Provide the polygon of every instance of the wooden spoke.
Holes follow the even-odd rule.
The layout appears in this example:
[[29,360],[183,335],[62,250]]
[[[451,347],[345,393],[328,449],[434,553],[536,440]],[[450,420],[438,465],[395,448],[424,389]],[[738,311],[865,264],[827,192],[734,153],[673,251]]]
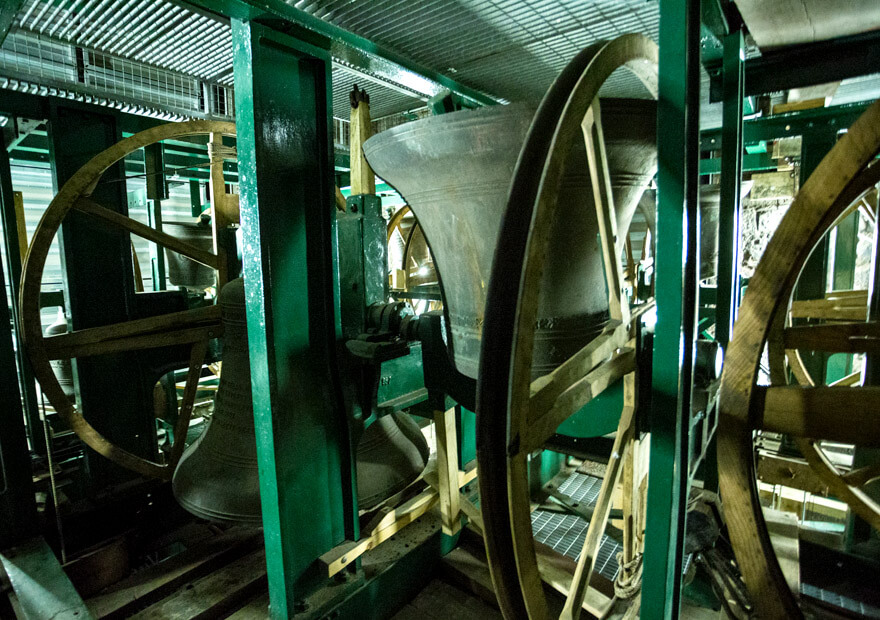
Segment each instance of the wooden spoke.
[[144,224],[106,208],[87,197],[82,197],[72,204],[73,209],[93,216],[115,227],[129,232],[165,247],[166,248],[214,269],[218,269],[220,265],[219,257],[215,254],[197,248],[172,236],[154,229]]
[[572,588],[569,593],[560,618],[564,620],[575,620],[579,618],[585,595],[594,567],[597,553],[612,506],[612,496],[621,476],[625,449],[630,443],[634,433],[633,416],[635,409],[635,375],[631,373],[624,378],[624,405],[611,454],[592,518],[589,524],[579,560],[572,582]]
[[880,425],[876,425],[876,415],[880,405],[880,387],[853,388],[849,387],[820,387],[782,386],[765,388],[756,387],[756,397],[764,397],[763,418],[763,430],[810,438],[873,446],[880,445]]
[[[619,68],[626,67],[656,96],[657,46],[642,35],[625,35],[609,42],[599,42],[579,54],[548,91],[523,145],[509,190],[509,198],[499,237],[499,250],[506,248],[504,261],[495,260],[488,288],[481,350],[502,352],[503,365],[481,364],[477,393],[478,452],[484,533],[492,578],[504,617],[544,619],[548,613],[541,577],[558,589],[571,590],[572,580],[548,570],[548,564],[539,561],[531,523],[527,456],[540,447],[562,422],[610,384],[635,371],[635,355],[629,345],[631,312],[625,292],[621,257],[626,244],[616,231],[617,217],[610,180],[598,93],[604,82]],[[601,246],[611,323],[599,337],[545,377],[533,381],[532,368],[535,327],[548,248],[571,152],[584,141]],[[593,520],[603,532],[606,518],[597,510]],[[582,583],[579,600],[592,597]]]
[[48,359],[61,359],[79,357],[158,347],[210,339],[220,336],[221,332],[219,305],[210,306],[116,324],[80,330],[55,336],[45,337],[43,343]]
[[624,346],[629,338],[629,326],[618,321],[613,321],[604,329],[602,333],[552,372],[533,381],[530,386],[531,396],[529,411],[529,422],[531,423],[542,417],[553,407],[560,396],[602,362],[610,358],[614,351]]
[[622,281],[622,270],[620,258],[621,250],[617,232],[617,225],[604,139],[602,127],[599,98],[597,96],[592,102],[581,124],[585,142],[593,194],[598,219],[603,260],[609,297],[609,310],[611,318],[625,323],[629,322],[629,309]]
[[530,425],[528,434],[520,439],[520,449],[528,453],[538,449],[555,433],[559,425],[614,383],[636,370],[635,352],[632,347],[623,348],[609,360],[574,383],[557,397],[552,407]]
[[841,479],[850,486],[855,487],[862,487],[875,480],[880,479],[880,463],[863,467],[841,475]]
[[[780,343],[773,345],[773,329],[782,330],[775,320],[780,315],[830,321],[864,321],[867,317],[867,293],[861,290],[830,293],[825,299],[790,302],[791,293],[814,246],[836,225],[841,215],[880,181],[880,169],[875,160],[880,147],[880,101],[871,105],[834,146],[799,191],[766,248],[747,289],[727,353],[720,389],[718,447],[720,486],[725,508],[725,518],[740,570],[756,607],[757,616],[772,618],[802,618],[796,597],[791,593],[773,549],[758,499],[753,442],[755,428],[796,435],[806,440],[828,439],[861,445],[877,445],[880,441],[875,414],[880,397],[880,387],[761,387],[757,383],[761,357],[767,343],[776,351],[770,363],[778,368]],[[784,346],[817,346],[836,334],[823,324],[819,332],[791,331],[779,337],[787,341]],[[819,451],[813,451],[809,465],[831,488],[832,480],[845,487],[837,472],[822,463]],[[855,511],[865,505],[857,493],[848,493],[847,501]],[[846,332],[841,340],[851,346]]]
[[873,322],[858,322],[856,323],[838,323],[789,327],[784,330],[783,340],[786,349],[796,349],[816,351],[853,353],[880,353],[880,324]]
[[174,429],[174,439],[169,460],[168,470],[173,471],[182,455],[185,445],[186,436],[193,409],[196,394],[199,388],[199,379],[207,350],[208,340],[203,340],[195,343],[192,347],[184,392],[178,411],[178,417]]
[[866,290],[854,290],[850,291],[837,291],[826,294],[825,299],[815,300],[797,300],[792,302],[789,313],[792,318],[840,320],[866,320],[867,314],[868,294]]
[[[831,462],[815,440],[809,439],[798,439],[797,444],[798,448],[817,475],[829,488],[832,495],[848,504],[853,512],[865,520],[875,529],[880,529],[880,505],[859,488],[860,484],[853,484],[841,476],[835,465]],[[867,467],[861,475],[868,478],[880,475],[879,466]]]
[[[40,314],[41,283],[50,248],[68,212],[72,209],[99,220],[108,226],[137,235],[221,272],[226,262],[217,254],[204,251],[106,208],[91,199],[92,192],[105,172],[128,155],[150,144],[189,135],[212,134],[213,150],[219,148],[217,159],[212,155],[212,169],[222,170],[221,157],[234,157],[234,151],[217,147],[222,135],[235,135],[235,124],[228,122],[196,120],[156,126],[124,139],[98,154],[69,178],[47,208],[34,234],[23,269],[19,311],[22,318],[22,341],[27,350],[35,376],[49,401],[65,422],[89,447],[119,465],[145,476],[169,480],[182,450],[208,340],[221,334],[220,309],[214,306],[88,329],[48,338],[43,335]],[[170,457],[166,464],[156,463],[120,448],[101,435],[68,400],[52,370],[49,360],[118,352],[187,343],[192,344],[187,382]],[[227,195],[217,201],[218,210],[237,211],[237,197]],[[222,276],[217,279],[222,286],[226,278]]]

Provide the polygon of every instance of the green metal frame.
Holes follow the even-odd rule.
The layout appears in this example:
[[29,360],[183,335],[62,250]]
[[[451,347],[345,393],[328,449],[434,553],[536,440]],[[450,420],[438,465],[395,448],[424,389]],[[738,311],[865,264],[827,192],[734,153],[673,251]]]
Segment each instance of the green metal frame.
[[248,331],[271,613],[274,618],[292,617],[308,592],[322,581],[319,572],[312,570],[316,558],[344,540],[357,537],[354,507],[344,488],[352,488],[352,462],[335,355],[336,343],[341,336],[338,301],[334,287],[337,276],[333,243],[334,188],[330,100],[330,57],[327,51],[271,30],[255,22],[232,19],[242,227],[244,234],[243,268],[247,298]]
[[660,0],[660,39],[658,121],[658,184],[656,281],[657,321],[654,342],[651,405],[649,424],[651,432],[646,535],[641,611],[642,618],[677,618],[680,600],[686,502],[688,488],[690,409],[696,323],[697,214],[698,206],[700,42],[701,12],[699,0]]
[[500,100],[466,86],[449,77],[420,65],[364,38],[347,31],[280,0],[174,0],[178,3],[234,19],[265,23],[304,42],[329,51],[333,58],[356,70],[385,81],[424,97],[432,97],[446,89],[477,105],[499,104]]

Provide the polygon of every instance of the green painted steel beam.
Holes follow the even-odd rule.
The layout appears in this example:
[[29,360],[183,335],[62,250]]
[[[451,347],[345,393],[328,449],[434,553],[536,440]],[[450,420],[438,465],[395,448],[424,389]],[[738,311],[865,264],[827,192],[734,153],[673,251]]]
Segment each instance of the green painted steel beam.
[[[22,325],[21,317],[17,311],[22,271],[22,261],[19,249],[18,227],[11,173],[9,152],[0,147],[0,215],[2,219],[6,261],[6,270],[5,274],[8,279],[10,290],[10,306],[16,310],[11,313],[15,334],[15,355],[18,362],[18,370],[16,374],[28,423],[33,449],[37,454],[46,455],[45,441],[40,441],[42,434],[42,423],[39,412],[39,407],[32,368],[21,343]],[[2,304],[6,305],[5,295]]]
[[743,99],[745,46],[743,34],[740,30],[727,36],[724,42],[724,81],[723,122],[723,144],[721,156],[720,205],[718,220],[718,251],[716,317],[716,340],[726,349],[732,330],[738,304],[739,231],[741,208],[740,188],[744,164],[743,159]]
[[[747,154],[742,157],[742,166],[743,172],[754,172],[778,169],[778,162],[767,153],[761,153],[757,154]],[[700,159],[700,175],[721,174],[723,163],[723,157]]]
[[698,198],[700,60],[700,0],[660,0],[658,131],[658,184],[656,282],[657,322],[654,340],[651,409],[648,414],[651,433],[646,535],[641,612],[642,618],[656,619],[677,617],[680,602],[685,518],[689,465],[690,404],[697,319],[696,308],[698,239],[697,230]]
[[43,538],[35,538],[23,542],[18,546],[7,550],[0,554],[0,560],[16,595],[17,602],[24,618],[31,619],[76,620],[92,620],[94,616],[85,604],[53,553]]
[[314,567],[314,560],[337,544],[356,535],[355,508],[351,490],[353,465],[335,353],[340,331],[333,225],[335,212],[333,166],[329,53],[255,23],[232,19],[233,46],[242,228],[244,236],[243,262],[254,409],[271,614],[273,618],[288,618],[301,610],[306,595],[327,580]]
[[285,31],[307,43],[329,50],[334,58],[349,66],[423,96],[431,97],[447,89],[479,105],[489,105],[499,103],[500,99],[467,86],[441,73],[418,64],[390,50],[323,20],[280,0],[174,0],[180,4],[239,20],[261,21],[278,30]]
[[[874,101],[869,101],[819,108],[746,120],[743,129],[743,141],[746,145],[789,137],[818,133],[836,132],[848,128]],[[722,132],[720,128],[705,131],[701,133],[700,147],[702,151],[722,149]]]
[[[16,365],[16,357],[11,330],[10,306],[6,294],[5,274],[0,258],[0,387],[0,473],[0,550],[19,542],[35,533],[37,515],[32,480],[33,476],[24,421],[20,390],[20,377]],[[10,179],[0,169],[0,199],[3,203],[5,217],[12,197]],[[18,241],[13,233],[14,245],[7,244],[6,256],[18,255]],[[40,423],[38,417],[29,419],[31,424]],[[6,160],[4,148],[0,165]],[[4,216],[4,228],[8,230],[7,220]],[[13,222],[12,231],[16,230]]]

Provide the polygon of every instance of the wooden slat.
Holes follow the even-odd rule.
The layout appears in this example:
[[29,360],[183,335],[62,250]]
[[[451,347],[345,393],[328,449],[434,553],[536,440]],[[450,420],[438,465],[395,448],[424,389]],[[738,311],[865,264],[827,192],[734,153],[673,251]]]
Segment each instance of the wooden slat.
[[857,444],[863,446],[880,446],[880,426],[876,422],[878,409],[880,405],[880,387],[820,387],[782,386],[778,387],[756,387],[756,394],[764,399],[762,429],[768,431],[790,434],[795,436]]
[[612,506],[613,495],[621,475],[625,449],[629,447],[635,431],[633,420],[635,408],[636,381],[635,374],[631,373],[624,378],[624,405],[617,431],[615,441],[595,508],[587,530],[578,564],[572,580],[572,587],[567,597],[565,606],[560,618],[566,620],[575,620],[580,617],[582,606],[594,567],[596,556]]
[[192,620],[204,620],[224,617],[239,608],[262,590],[266,589],[268,584],[266,572],[265,549],[259,549],[238,560],[186,585],[167,598],[130,617],[139,620],[166,620],[172,618],[186,618]]
[[25,259],[28,248],[28,241],[27,237],[25,216],[22,192],[16,191],[13,194],[13,202],[15,214],[17,231],[17,235],[20,254],[22,261]]
[[437,456],[437,472],[439,483],[438,490],[443,532],[451,537],[461,529],[458,459],[455,407],[444,411],[435,411],[434,416]]
[[[350,167],[351,195],[375,194],[375,176],[368,163],[362,149],[363,143],[370,138],[372,131],[369,103],[358,97],[356,107],[351,108],[350,119]],[[352,94],[357,98],[357,93]]]
[[371,535],[358,541],[346,541],[321,556],[317,561],[325,568],[327,576],[331,577],[346,567],[363,554],[391,537],[407,525],[414,521],[436,505],[439,501],[438,493],[433,489],[429,489],[416,496],[385,516],[375,527]]
[[866,290],[853,290],[849,291],[835,291],[826,295],[825,299],[813,300],[800,300],[792,302],[789,313],[792,318],[803,318],[849,320],[865,320],[867,316],[867,309],[868,299]]
[[627,374],[636,370],[634,349],[626,348],[575,383],[558,397],[553,407],[543,416],[532,423],[527,436],[521,438],[521,449],[529,453],[539,448],[554,434],[559,425],[614,383]]
[[[193,342],[188,335],[193,330],[200,332],[216,330],[214,337],[221,335],[220,308],[217,304],[200,308],[172,313],[104,326],[79,330],[55,336],[45,337],[43,343],[49,359],[59,359],[110,352],[101,347],[108,347],[114,351],[121,351],[145,348],[155,339],[153,347],[180,342]],[[206,337],[206,333],[200,337]]]
[[758,479],[768,484],[781,485],[800,490],[824,497],[828,497],[828,487],[804,460],[781,457],[761,452],[756,461]]
[[794,349],[829,352],[858,353],[880,353],[880,324],[873,322],[854,322],[852,323],[838,323],[789,327],[784,330],[783,341],[786,349]]
[[262,545],[262,535],[260,531],[241,528],[234,528],[227,532],[191,547],[161,563],[145,569],[112,586],[99,595],[91,598],[86,603],[95,616],[101,618],[112,614],[118,617],[126,617],[135,611],[166,597],[178,588],[228,563],[243,554]]
[[601,120],[601,108],[598,96],[592,103],[586,113],[582,122],[582,129],[585,142],[590,175],[595,206],[597,213],[603,261],[609,298],[609,312],[612,319],[621,321],[625,324],[629,322],[629,306],[623,286],[621,260],[621,248],[618,237],[616,214]]
[[117,228],[124,230],[148,240],[214,269],[220,269],[220,260],[217,255],[197,248],[170,235],[166,234],[102,206],[89,198],[82,197],[72,204],[72,208],[95,217]]
[[533,422],[546,414],[554,405],[558,397],[602,362],[610,357],[615,350],[624,346],[628,339],[628,326],[620,322],[613,322],[604,329],[602,333],[553,371],[532,381],[530,388],[529,422]]

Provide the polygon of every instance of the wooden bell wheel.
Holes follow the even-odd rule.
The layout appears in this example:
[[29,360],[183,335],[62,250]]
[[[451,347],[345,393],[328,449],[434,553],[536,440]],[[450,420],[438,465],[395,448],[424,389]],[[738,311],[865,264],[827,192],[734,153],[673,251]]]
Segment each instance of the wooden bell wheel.
[[[787,385],[782,371],[785,350],[880,353],[880,326],[875,322],[846,322],[786,327],[791,292],[811,251],[854,202],[880,181],[880,168],[874,159],[880,150],[880,102],[876,102],[863,114],[827,155],[801,189],[764,252],[745,295],[726,358],[720,390],[718,450],[720,483],[726,520],[739,567],[761,618],[789,618],[802,616],[797,599],[789,589],[771,545],[758,496],[753,436],[756,429],[796,436],[806,459],[835,495],[849,504],[855,512],[878,527],[878,505],[859,488],[880,473],[876,467],[844,474],[829,461],[816,442],[826,440],[868,446],[880,446],[880,430],[873,417],[880,404],[880,388],[839,385]],[[771,385],[757,385],[759,365],[766,347],[770,359]]]
[[[656,98],[658,46],[642,35],[626,35],[609,42],[600,42],[584,50],[564,69],[545,96],[532,123],[515,170],[494,261],[483,328],[477,411],[477,449],[480,493],[485,539],[492,578],[501,609],[507,618],[546,618],[548,613],[532,531],[528,477],[528,455],[541,448],[562,422],[621,377],[624,382],[624,405],[612,454],[561,617],[578,618],[611,507],[612,492],[620,477],[624,452],[634,435],[633,417],[636,401],[635,355],[630,310],[623,285],[622,246],[618,236],[598,98],[600,87],[614,71],[622,67],[630,69]],[[532,352],[542,270],[567,156],[579,135],[584,139],[598,218],[611,321],[600,335],[550,374],[531,381]]]
[[[225,259],[221,254],[205,251],[102,206],[90,197],[105,171],[132,152],[159,141],[198,134],[235,135],[235,123],[201,120],[157,126],[128,137],[97,155],[67,181],[49,205],[35,232],[26,258],[21,285],[20,312],[23,322],[22,337],[37,380],[50,403],[75,433],[91,448],[119,465],[149,477],[170,479],[184,448],[184,442],[208,341],[221,335],[220,308],[216,305],[45,337],[42,331],[40,316],[40,297],[42,276],[51,244],[66,215],[72,210],[85,214],[111,228],[137,235],[218,271],[221,287],[225,280]],[[169,458],[166,463],[153,462],[131,453],[110,442],[93,427],[66,397],[50,366],[50,359],[65,359],[154,348],[174,344],[191,344],[188,373]],[[212,172],[223,167],[212,165]]]

